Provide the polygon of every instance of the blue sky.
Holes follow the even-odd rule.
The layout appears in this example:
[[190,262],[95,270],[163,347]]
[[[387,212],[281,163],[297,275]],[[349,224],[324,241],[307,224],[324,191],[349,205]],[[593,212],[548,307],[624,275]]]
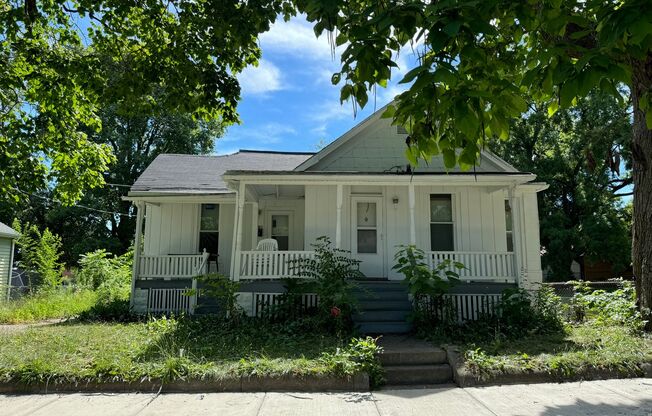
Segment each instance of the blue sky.
[[[247,68],[239,77],[242,89],[242,99],[238,108],[242,124],[231,126],[223,137],[216,142],[215,152],[219,154],[231,153],[240,149],[299,151],[315,151],[338,137],[374,111],[373,96],[366,107],[354,117],[351,103],[339,104],[339,86],[331,85],[331,75],[339,69],[341,47],[336,52],[335,60],[331,55],[331,50],[326,36],[316,38],[310,24],[300,16],[288,22],[279,21],[272,26],[271,30],[260,37],[262,56],[258,67]],[[414,54],[408,49],[400,54],[396,61],[400,68],[393,73],[392,80],[386,89],[378,88],[375,107],[380,108],[403,90],[398,82],[415,61]]]

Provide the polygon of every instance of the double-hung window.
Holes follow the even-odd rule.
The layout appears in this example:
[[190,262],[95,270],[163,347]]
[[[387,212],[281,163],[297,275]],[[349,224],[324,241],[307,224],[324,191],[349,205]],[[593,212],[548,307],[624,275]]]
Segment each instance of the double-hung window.
[[509,200],[505,200],[505,212],[506,234],[506,243],[507,251],[512,252],[513,250],[513,223],[512,212]]
[[219,236],[219,204],[202,204],[200,212],[199,246],[200,251],[206,250],[210,255],[210,260],[217,260]]
[[452,204],[452,198],[450,194],[430,194],[430,229],[431,251],[454,251],[454,228]]

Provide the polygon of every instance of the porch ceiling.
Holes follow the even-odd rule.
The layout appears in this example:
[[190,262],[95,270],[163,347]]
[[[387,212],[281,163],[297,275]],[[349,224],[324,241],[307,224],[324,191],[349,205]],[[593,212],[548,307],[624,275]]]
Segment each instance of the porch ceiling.
[[305,196],[305,187],[302,185],[248,185],[255,193],[258,197],[263,199],[270,198],[288,198],[297,199]]

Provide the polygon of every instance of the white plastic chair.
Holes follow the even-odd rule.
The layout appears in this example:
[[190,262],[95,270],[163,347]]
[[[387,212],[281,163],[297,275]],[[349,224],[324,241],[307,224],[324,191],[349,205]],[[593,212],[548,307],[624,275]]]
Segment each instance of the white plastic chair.
[[277,240],[270,238],[268,239],[264,239],[259,241],[255,250],[256,251],[278,251],[278,244]]

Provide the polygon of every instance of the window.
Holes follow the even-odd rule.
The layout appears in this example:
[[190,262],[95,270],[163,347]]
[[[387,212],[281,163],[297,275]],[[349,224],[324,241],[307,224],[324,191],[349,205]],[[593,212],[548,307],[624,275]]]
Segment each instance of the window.
[[378,241],[377,236],[377,207],[375,202],[358,202],[356,207],[357,213],[356,223],[357,233],[357,253],[376,254],[378,249],[377,244]]
[[203,204],[202,203],[200,213],[199,247],[200,251],[206,250],[210,255],[210,260],[217,260],[219,237],[219,204]]
[[506,234],[506,239],[507,251],[512,252],[513,250],[513,225],[512,212],[509,200],[505,200],[504,204],[505,206],[505,212]]
[[454,227],[452,211],[452,202],[450,194],[430,194],[430,225],[431,247],[431,251],[454,251]]
[[277,241],[278,245],[278,250],[283,251],[289,250],[289,234],[290,215],[272,215],[271,218],[272,225],[271,230],[271,237]]

